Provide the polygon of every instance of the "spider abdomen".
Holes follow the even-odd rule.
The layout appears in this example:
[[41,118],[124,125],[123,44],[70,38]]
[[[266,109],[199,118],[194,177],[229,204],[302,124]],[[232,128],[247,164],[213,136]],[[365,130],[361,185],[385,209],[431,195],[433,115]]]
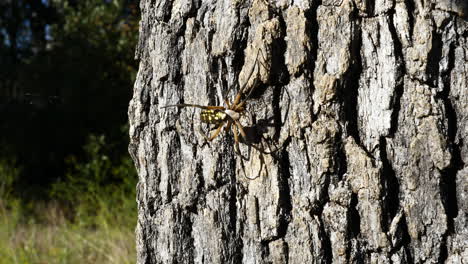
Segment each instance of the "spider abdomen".
[[216,125],[221,123],[224,122],[227,116],[227,114],[222,111],[218,110],[213,110],[209,109],[211,110],[204,110],[200,112],[200,118],[202,122],[210,124],[214,124]]

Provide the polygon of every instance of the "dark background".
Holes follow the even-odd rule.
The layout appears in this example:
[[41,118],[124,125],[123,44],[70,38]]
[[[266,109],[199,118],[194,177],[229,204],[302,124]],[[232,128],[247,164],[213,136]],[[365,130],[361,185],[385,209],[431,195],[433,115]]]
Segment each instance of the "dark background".
[[[136,175],[127,151],[128,140],[127,111],[138,62],[134,59],[134,50],[138,35],[139,8],[137,0],[119,0],[115,1],[97,0],[63,0],[59,1],[43,0],[9,0],[0,2],[0,197],[6,204],[8,200],[18,200],[27,207],[34,207],[34,201],[59,201],[64,208],[69,207],[70,214],[73,219],[73,207],[91,199],[81,198],[83,193],[93,192],[102,197],[121,189],[134,201]],[[96,211],[96,206],[90,205]]]

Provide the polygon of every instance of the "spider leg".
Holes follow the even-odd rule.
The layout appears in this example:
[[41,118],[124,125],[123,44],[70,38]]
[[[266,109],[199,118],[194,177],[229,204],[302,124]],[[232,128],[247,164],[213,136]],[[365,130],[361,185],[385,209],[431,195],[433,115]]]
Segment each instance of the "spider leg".
[[256,179],[261,175],[259,174],[255,177],[252,178],[248,177],[245,171],[245,167],[243,159],[240,159],[240,161],[243,173],[244,173],[244,177],[249,180],[254,180]]
[[[246,134],[242,126],[239,121],[235,120],[235,127],[232,127],[238,129],[242,136],[246,145],[250,147],[252,147],[259,152],[260,163],[261,163],[258,175],[254,178],[250,178],[245,175],[247,179],[251,180],[255,179],[259,177],[262,171],[264,166],[265,166],[266,176],[268,177],[269,174],[267,166],[265,164],[265,159],[264,154],[268,154],[265,150],[262,142],[260,142],[261,147],[258,147],[251,143],[247,141]],[[243,164],[242,158],[241,160],[241,164]],[[235,142],[238,144],[238,141]]]
[[232,122],[233,121],[229,120],[228,119],[227,124],[225,128],[225,131],[227,131],[231,128],[232,124]]
[[235,145],[235,149],[236,153],[242,156],[240,152],[239,141],[238,131],[236,126],[234,125],[232,128],[234,137]]
[[245,142],[247,142],[247,136],[243,128],[243,127],[238,120],[234,120],[236,127],[238,128],[241,135]]
[[[283,149],[284,145],[280,146],[277,145],[276,142],[274,142],[270,137],[268,142],[267,140],[266,142],[266,138],[265,141],[268,145],[269,152],[265,151],[262,153],[266,154],[273,154]],[[272,148],[269,142],[273,142],[274,148],[276,149],[272,150]]]
[[260,152],[260,153],[265,154],[270,154],[276,152],[277,150],[270,152],[265,152],[262,144],[262,148],[260,148],[249,142],[248,141],[247,136],[244,130],[242,125],[241,125],[239,121],[235,120],[235,124],[239,131],[243,139],[245,144],[252,147]]
[[[238,111],[239,109],[243,108],[243,107],[245,103],[251,96],[254,90],[253,88],[252,88],[248,94],[243,101],[239,101],[241,100],[240,95],[241,97],[241,93],[240,92],[233,103],[234,106],[235,104],[234,110]],[[252,73],[253,73],[253,69],[256,67],[258,67],[258,64],[256,63],[260,63],[263,67],[264,69],[268,69],[264,63],[260,60],[258,60],[258,56],[259,52],[261,54],[264,61],[266,60],[261,49],[259,49],[256,56],[254,68],[253,68],[251,73],[250,74],[248,79],[244,86],[247,84],[250,79]],[[258,82],[258,78],[254,80],[254,85],[253,83],[252,87],[256,87],[256,86]],[[259,75],[260,71],[259,69],[257,72],[257,75]]]
[[[255,146],[256,145],[250,144],[249,143],[249,147],[253,147],[255,149],[259,151],[260,167],[258,173],[258,175],[254,178],[247,178],[250,179],[255,179],[260,176],[263,169],[265,167],[266,178],[267,177],[269,176],[268,168],[265,163],[265,157],[263,152],[260,148]],[[264,149],[263,144],[264,143],[259,143],[261,144],[261,149]]]
[[[250,143],[246,143],[247,145],[252,147],[256,150],[263,154],[268,155],[269,155],[273,154],[277,152],[283,148],[283,146],[279,147],[275,146],[275,149],[273,150],[271,150],[271,147],[268,143],[268,147],[269,151],[265,151],[265,150],[264,146],[262,142],[260,142],[261,146],[262,147],[255,146],[254,144]],[[263,140],[266,140],[264,139],[266,138],[262,137]]]
[[240,151],[239,138],[239,134],[237,125],[234,122],[234,125],[232,127],[234,137],[235,145],[235,149],[234,149],[237,155],[238,154],[241,158],[241,160],[245,158]]
[[208,141],[211,141],[217,137],[221,131],[223,127],[224,123],[223,121],[221,124],[219,124],[214,133],[214,134],[209,137],[204,134],[204,133],[200,131],[200,132],[204,138]]
[[265,167],[266,177],[269,177],[268,169],[265,163],[265,158],[262,152],[258,152],[261,154],[259,155],[261,164],[259,171],[259,176],[261,173],[264,165]]
[[212,110],[226,110],[226,108],[221,106],[205,106],[205,109]]
[[[234,138],[236,145],[236,153],[244,160],[250,160],[250,146],[251,145],[247,144],[246,140],[242,134],[242,133],[246,134],[243,131],[242,126],[237,122],[238,123],[233,123],[233,127],[232,125],[233,130]],[[241,136],[243,139],[243,143],[244,143],[249,147],[246,155],[243,155],[240,151]],[[241,135],[239,137],[239,131]]]
[[225,110],[225,107],[219,106],[207,106],[192,104],[176,104],[172,105],[168,105],[160,107],[160,108],[177,107],[193,107],[210,110]]
[[[244,111],[250,116],[248,116],[250,124],[254,124],[254,120],[256,120],[251,112],[247,110]],[[256,121],[255,122],[256,124]]]
[[[257,178],[259,176],[252,178],[248,177],[245,171],[244,158],[240,152],[239,137],[238,132],[238,128],[236,124],[235,123],[233,127],[232,125],[233,130],[235,145],[235,152],[241,157],[240,160],[242,170],[245,178],[249,180],[253,180]],[[250,159],[251,158],[246,158],[246,160]]]
[[208,141],[211,141],[217,137],[221,131],[223,127],[224,123],[225,122],[221,123],[215,131],[211,136],[212,137],[209,137]]
[[259,54],[260,52],[263,59],[263,63],[260,59],[260,61],[257,61],[266,69],[268,69],[264,63],[266,60],[266,59],[261,49],[259,49]]
[[[232,104],[233,105],[238,105],[238,104],[241,99],[241,97],[244,91],[243,91],[247,85],[254,71],[257,66],[257,61],[259,53],[258,51],[255,59],[254,64],[250,71],[248,75],[248,77],[245,82],[239,90]],[[249,96],[251,93],[250,91]]]
[[225,104],[226,104],[229,110],[230,106],[230,105],[228,100],[224,99]]

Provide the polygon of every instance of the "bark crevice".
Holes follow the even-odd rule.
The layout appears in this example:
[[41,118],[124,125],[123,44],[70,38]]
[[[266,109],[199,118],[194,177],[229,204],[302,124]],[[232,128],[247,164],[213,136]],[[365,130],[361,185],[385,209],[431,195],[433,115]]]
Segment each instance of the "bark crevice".
[[390,126],[388,134],[389,137],[393,137],[398,129],[398,124],[399,116],[401,109],[401,98],[403,94],[404,84],[404,77],[407,72],[404,58],[402,42],[399,39],[395,25],[395,9],[392,9],[389,16],[389,30],[391,34],[394,44],[394,52],[399,69],[397,71],[397,78],[393,96],[392,100],[392,111],[391,115]]
[[382,176],[380,177],[382,189],[382,193],[380,198],[382,199],[383,219],[381,226],[382,226],[384,232],[388,232],[391,223],[396,216],[400,208],[400,185],[396,176],[396,173],[391,164],[388,158],[387,149],[387,141],[385,137],[381,137],[379,141],[379,153],[382,163],[381,172]]
[[[448,217],[447,220],[447,233],[443,240],[446,240],[447,235],[454,234],[454,220],[458,215],[459,208],[458,208],[456,179],[458,172],[464,168],[464,164],[461,157],[460,149],[456,141],[456,137],[458,133],[457,114],[454,108],[450,97],[451,83],[451,79],[450,77],[454,68],[455,58],[455,50],[453,42],[449,44],[448,61],[448,65],[446,71],[442,73],[441,79],[443,83],[443,90],[436,95],[443,101],[445,109],[445,115],[447,122],[447,129],[446,127],[448,142],[451,146],[451,154],[452,154],[449,166],[441,171],[440,190],[444,209]],[[445,255],[449,254],[446,251]],[[445,256],[446,259],[449,256]]]
[[341,100],[343,107],[344,118],[346,126],[346,137],[349,136],[353,137],[353,138],[358,145],[362,145],[359,131],[358,106],[358,94],[360,78],[362,71],[362,63],[360,51],[360,48],[362,44],[361,39],[361,32],[359,31],[355,33],[354,38],[351,44],[351,48],[353,56],[352,60],[352,64],[348,71],[344,77],[344,84],[341,93],[342,93]]

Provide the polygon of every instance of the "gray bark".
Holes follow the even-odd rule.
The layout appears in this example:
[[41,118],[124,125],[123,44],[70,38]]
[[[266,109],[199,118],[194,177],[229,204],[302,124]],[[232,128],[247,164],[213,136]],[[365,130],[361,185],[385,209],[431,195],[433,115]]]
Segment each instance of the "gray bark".
[[[129,109],[131,143],[129,149],[139,174],[137,239],[138,263],[458,263],[468,263],[468,26],[466,1],[381,0],[375,1],[349,0],[295,1],[235,0],[191,1],[187,0],[141,0],[142,17],[137,55],[140,67]],[[198,130],[208,128],[201,124],[197,108],[159,108],[165,105],[181,103],[208,105],[223,105],[222,96],[230,101],[245,83],[245,94],[253,95],[247,100],[247,115],[240,120],[253,139],[239,145],[246,160],[236,153],[232,132],[225,131],[209,144]],[[262,153],[259,149],[276,151],[271,154]]]

